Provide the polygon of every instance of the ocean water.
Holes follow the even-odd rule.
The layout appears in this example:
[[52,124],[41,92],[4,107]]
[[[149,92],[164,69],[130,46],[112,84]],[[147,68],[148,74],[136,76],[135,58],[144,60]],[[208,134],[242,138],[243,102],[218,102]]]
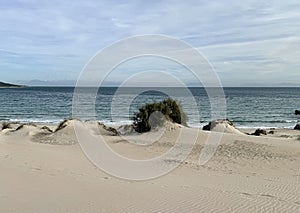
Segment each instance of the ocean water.
[[[293,128],[296,124],[300,122],[300,116],[294,115],[294,111],[300,108],[300,88],[224,88],[226,100],[226,117],[232,121],[238,128],[255,128],[262,127]],[[0,121],[44,123],[58,123],[64,119],[72,117],[72,105],[74,88],[70,87],[29,87],[27,88],[4,88],[0,89]],[[130,119],[138,109],[139,107],[148,102],[160,101],[168,97],[166,93],[160,92],[160,88],[147,88],[145,92],[137,94],[137,88],[124,88],[121,94],[116,95],[117,88],[110,87],[100,88],[95,99],[95,115],[89,112],[84,110],[80,119],[87,120],[97,120],[105,123],[109,125],[118,125],[132,123]],[[211,107],[209,98],[204,88],[189,88],[190,91],[196,103],[196,107],[187,100],[181,88],[166,88],[175,95],[176,100],[180,101],[189,119],[188,125],[192,127],[201,127],[211,120]],[[82,95],[87,97],[91,95],[87,87]],[[112,104],[113,100],[117,100],[117,107]],[[200,116],[200,120],[194,118],[198,113]],[[128,99],[134,96],[128,105]]]

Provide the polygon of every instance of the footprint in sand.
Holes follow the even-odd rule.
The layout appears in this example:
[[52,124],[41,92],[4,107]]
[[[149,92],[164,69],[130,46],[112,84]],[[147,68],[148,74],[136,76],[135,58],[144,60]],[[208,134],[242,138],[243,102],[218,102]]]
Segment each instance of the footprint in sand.
[[38,167],[34,167],[30,169],[37,171],[41,171],[42,169]]
[[295,204],[300,205],[300,202],[294,202]]
[[246,196],[252,196],[252,194],[244,192],[239,193]]
[[189,186],[183,186],[185,185],[179,187],[182,188],[180,189],[186,190],[190,188]]
[[277,198],[275,196],[267,194],[260,194],[260,196],[272,198]]

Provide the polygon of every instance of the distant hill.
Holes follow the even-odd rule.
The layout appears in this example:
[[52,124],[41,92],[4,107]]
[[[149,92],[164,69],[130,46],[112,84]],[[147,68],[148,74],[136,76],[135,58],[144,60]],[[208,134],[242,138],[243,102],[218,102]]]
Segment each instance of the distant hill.
[[0,88],[4,88],[17,87],[21,87],[23,86],[11,84],[2,82],[0,82]]
[[22,85],[26,85],[36,87],[43,87],[60,86],[74,86],[76,85],[76,81],[74,80],[59,80],[55,81],[37,80],[31,80],[27,81],[23,80],[24,81],[18,81],[17,83]]

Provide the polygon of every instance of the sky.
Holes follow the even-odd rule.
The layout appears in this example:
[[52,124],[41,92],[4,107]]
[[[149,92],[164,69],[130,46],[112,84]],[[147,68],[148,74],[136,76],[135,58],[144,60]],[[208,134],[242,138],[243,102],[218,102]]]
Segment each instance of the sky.
[[[96,53],[121,39],[132,36],[148,34],[162,34],[182,40],[200,51],[213,67],[224,86],[300,86],[300,0],[271,1],[259,0],[229,1],[219,0],[209,1],[205,0],[169,1],[116,0],[98,1],[87,0],[83,1],[55,0],[0,0],[0,81],[15,83],[33,80],[41,80],[64,83],[76,80],[84,67]],[[140,63],[131,63],[131,67],[127,65],[125,72],[131,72],[133,66]],[[117,81],[121,80],[116,77],[111,79]],[[144,62],[140,62],[143,66],[147,66]]]

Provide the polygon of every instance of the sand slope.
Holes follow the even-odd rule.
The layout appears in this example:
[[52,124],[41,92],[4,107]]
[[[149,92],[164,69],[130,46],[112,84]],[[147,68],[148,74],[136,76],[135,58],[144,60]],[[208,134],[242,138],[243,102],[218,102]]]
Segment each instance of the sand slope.
[[[206,164],[202,166],[197,165],[199,154],[203,147],[206,139],[212,132],[200,131],[197,142],[191,154],[180,167],[163,177],[147,181],[127,181],[115,178],[98,169],[85,156],[77,143],[72,126],[74,121],[69,121],[64,128],[56,132],[52,132],[38,127],[27,125],[15,132],[16,127],[0,132],[0,212],[7,212],[300,212],[300,142],[297,138],[300,132],[291,132],[293,137],[281,137],[290,134],[290,130],[278,130],[274,136],[250,136],[241,134],[225,133],[214,157]],[[145,159],[157,156],[169,149],[181,129],[187,127],[167,128],[162,132],[156,131],[142,135],[118,136],[94,124],[84,124],[89,130],[89,134],[98,135],[98,127],[112,149],[121,154],[136,159]],[[147,147],[126,142],[126,137],[133,138],[142,144],[150,137],[157,137],[161,138]],[[198,131],[194,128],[187,131]]]

